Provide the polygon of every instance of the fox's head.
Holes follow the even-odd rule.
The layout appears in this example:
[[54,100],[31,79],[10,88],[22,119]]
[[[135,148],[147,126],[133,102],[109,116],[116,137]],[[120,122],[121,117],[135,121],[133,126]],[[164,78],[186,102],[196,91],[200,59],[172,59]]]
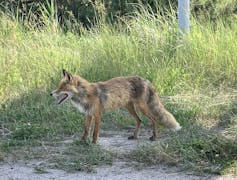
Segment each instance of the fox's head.
[[56,98],[57,104],[60,104],[64,102],[69,99],[71,99],[78,91],[76,87],[77,87],[77,82],[76,77],[69,73],[67,71],[63,69],[63,79],[60,81],[59,86],[58,88],[50,93],[50,95]]

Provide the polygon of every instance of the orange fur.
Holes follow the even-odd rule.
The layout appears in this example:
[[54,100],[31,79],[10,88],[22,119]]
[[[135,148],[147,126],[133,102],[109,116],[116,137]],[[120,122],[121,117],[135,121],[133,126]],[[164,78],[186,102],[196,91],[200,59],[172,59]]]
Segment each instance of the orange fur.
[[158,95],[155,91],[155,89],[149,81],[137,76],[125,77],[117,77],[104,82],[91,83],[81,77],[77,75],[72,75],[63,69],[63,74],[64,76],[59,85],[58,89],[54,90],[51,94],[53,96],[58,100],[58,104],[60,104],[68,99],[83,113],[87,115],[87,120],[84,134],[82,138],[84,140],[88,137],[92,119],[96,120],[93,135],[93,143],[97,143],[99,132],[101,116],[102,112],[109,109],[113,109],[122,107],[126,107],[129,112],[134,118],[137,121],[133,135],[128,138],[130,139],[136,139],[138,138],[141,120],[137,114],[138,109],[146,116],[151,120],[153,133],[149,140],[154,140],[157,136],[156,129],[157,123],[157,119],[165,126],[171,129],[176,130],[182,129],[181,127],[172,114],[165,109],[160,100]]

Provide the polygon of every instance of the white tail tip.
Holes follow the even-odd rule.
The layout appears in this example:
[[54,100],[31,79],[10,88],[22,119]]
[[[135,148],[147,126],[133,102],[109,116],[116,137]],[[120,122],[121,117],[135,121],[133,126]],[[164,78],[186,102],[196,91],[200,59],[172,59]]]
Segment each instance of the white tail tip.
[[170,129],[174,132],[178,131],[182,129],[182,125],[181,127],[179,124],[176,126],[177,127]]

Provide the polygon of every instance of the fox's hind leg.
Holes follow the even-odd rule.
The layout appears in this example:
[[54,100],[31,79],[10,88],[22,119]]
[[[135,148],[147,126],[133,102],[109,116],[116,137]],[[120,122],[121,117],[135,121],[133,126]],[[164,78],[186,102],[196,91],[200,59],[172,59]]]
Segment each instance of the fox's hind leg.
[[155,118],[154,118],[147,105],[145,104],[140,104],[139,107],[142,113],[150,119],[152,124],[152,129],[153,133],[151,137],[149,138],[152,142],[153,141],[156,139],[157,135],[157,122]]
[[136,124],[134,132],[134,135],[128,137],[128,139],[137,139],[139,134],[140,124],[141,126],[141,120],[137,114],[135,108],[134,109],[134,105],[133,103],[129,103],[126,107],[130,114],[133,116],[137,123]]

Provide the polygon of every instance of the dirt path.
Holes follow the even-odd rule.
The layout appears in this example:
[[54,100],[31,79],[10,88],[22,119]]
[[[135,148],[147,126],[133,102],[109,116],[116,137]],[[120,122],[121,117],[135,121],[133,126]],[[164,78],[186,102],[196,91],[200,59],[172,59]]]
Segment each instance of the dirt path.
[[[159,166],[138,170],[133,167],[129,166],[126,162],[122,162],[121,160],[116,160],[112,166],[104,166],[96,168],[96,173],[88,173],[84,172],[68,173],[62,170],[48,169],[47,172],[42,174],[36,173],[34,167],[38,162],[20,162],[8,164],[0,164],[0,180],[30,180],[34,179],[41,180],[53,179],[62,180],[74,180],[78,179],[99,180],[124,180],[122,179],[131,180],[138,180],[142,179],[153,180],[163,180],[167,179],[172,180],[202,180],[200,179],[216,180],[237,179],[236,177],[230,175],[228,176],[211,176],[213,175],[199,176],[193,175],[192,173],[182,172],[178,172],[173,167],[172,169],[161,165]],[[128,152],[134,149],[139,145],[143,145],[147,143],[152,143],[148,141],[146,135],[141,136],[140,140],[130,141],[124,136],[129,134],[124,133],[120,134],[116,132],[107,132],[105,133],[101,133],[99,144],[106,149],[111,150],[115,152],[120,153]],[[154,143],[159,143],[159,141],[155,141]]]
[[87,173],[83,172],[73,173],[67,173],[63,171],[59,170],[49,170],[48,173],[43,174],[39,174],[35,173],[34,168],[32,168],[30,164],[19,163],[10,165],[11,164],[5,164],[0,166],[0,175],[1,173],[0,179],[9,180],[7,179],[18,180],[29,180],[36,179],[40,180],[51,179],[63,180],[90,179],[101,179],[108,180],[115,179],[113,180],[122,179],[130,180],[137,179],[135,180],[144,179],[160,179],[164,180],[165,179],[176,180],[180,179],[181,180],[186,180],[212,179],[216,179],[213,177],[205,177],[195,176],[191,174],[180,173],[172,172],[167,169],[163,167],[146,169],[139,171],[127,166],[124,162],[116,162],[111,166],[101,167],[97,168],[97,173]]

